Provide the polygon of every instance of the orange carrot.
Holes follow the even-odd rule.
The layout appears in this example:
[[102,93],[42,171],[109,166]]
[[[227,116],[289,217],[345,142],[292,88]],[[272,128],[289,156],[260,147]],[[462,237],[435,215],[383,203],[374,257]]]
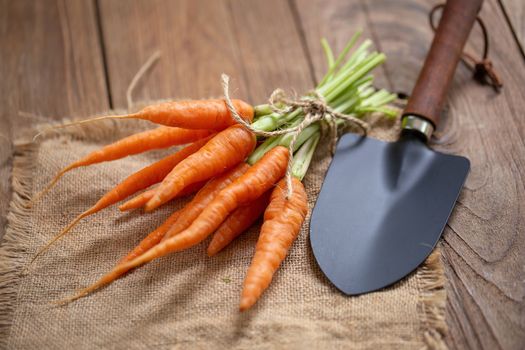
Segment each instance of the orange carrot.
[[[154,123],[169,126],[179,127],[189,129],[201,129],[222,130],[236,123],[223,99],[211,99],[207,100],[190,100],[165,102],[147,107],[136,113],[126,115],[108,116],[103,116],[61,125],[58,127],[64,127],[87,123],[94,121],[108,119],[138,119],[147,120]],[[240,116],[247,121],[251,122],[253,120],[254,110],[252,106],[241,100],[233,99],[233,104]]]
[[288,160],[288,148],[277,146],[266,154],[245,173],[221,191],[193,222],[187,229],[172,237],[159,243],[143,254],[132,260],[118,265],[93,285],[63,301],[68,302],[84,296],[93,291],[113,281],[132,269],[152,260],[163,256],[171,252],[180,251],[198,244],[217,229],[220,225],[238,206],[252,202],[271,188],[285,173]]
[[290,247],[297,237],[308,210],[307,196],[303,184],[297,179],[293,177],[293,195],[286,200],[286,185],[285,180],[281,181],[272,193],[269,205],[264,214],[264,221],[256,247],[254,256],[245,278],[240,304],[240,310],[245,311],[254,305],[271,282],[274,274],[286,256]]
[[163,238],[163,240],[170,238],[179,233],[188,227],[217,195],[221,190],[225,188],[238,178],[244,174],[250,167],[248,164],[243,162],[229,171],[209,181],[196,195],[180,212],[179,218],[175,224],[171,226],[171,227]]
[[253,202],[238,208],[223,222],[215,232],[207,249],[208,256],[213,256],[223,249],[232,241],[250,227],[262,214],[268,204],[270,192],[268,191]]
[[[157,186],[147,190],[125,202],[119,206],[119,210],[122,211],[127,211],[135,209],[142,207],[152,198],[155,193],[157,189]],[[184,192],[184,189],[183,191],[180,192]]]
[[[126,211],[136,209],[142,207],[152,198],[156,191],[156,187],[149,189],[142,193],[125,202],[119,206],[119,211]],[[188,186],[181,191],[175,198],[183,197],[194,193],[198,191],[205,185],[207,181],[203,181],[195,183]]]
[[122,266],[122,269],[130,269],[172,252],[180,251],[198,244],[216,230],[221,224],[238,206],[250,203],[262,195],[274,185],[285,174],[288,158],[288,148],[277,146],[266,154],[245,173],[219,193],[187,229],[160,243],[136,259]]
[[139,256],[150,249],[161,241],[164,236],[169,229],[178,219],[180,215],[180,210],[174,212],[163,224],[149,234],[131,251],[119,262],[122,263],[130,261]]
[[180,163],[167,175],[158,188],[154,196],[145,206],[145,211],[150,211],[165,203],[174,197],[181,190],[192,183],[209,179],[219,174],[243,161],[254,149],[256,142],[255,136],[243,127],[239,125],[234,125],[220,132],[209,141],[197,152]]
[[[147,107],[138,113],[141,119],[146,119],[152,122],[165,125],[197,129],[205,129],[222,130],[237,123],[232,117],[223,99],[212,99],[208,100],[193,100],[169,102],[159,104]],[[241,117],[246,120],[251,122],[253,120],[254,110],[252,106],[241,100],[233,100],[233,104]]]
[[155,149],[161,149],[176,145],[180,145],[199,140],[205,138],[214,132],[207,130],[190,130],[165,126],[131,135],[91,153],[79,160],[63,168],[46,187],[33,198],[31,202],[34,203],[49,191],[58,181],[64,174],[73,169],[81,167],[114,160]]
[[50,240],[47,244],[40,249],[31,261],[31,263],[55,242],[69,232],[80,220],[122,200],[127,197],[149,186],[159,182],[170,172],[173,167],[192,154],[199,150],[207,141],[211,136],[195,142],[185,147],[172,155],[168,156],[153,164],[148,166],[129,176],[118,185],[108,192],[93,206],[79,215],[57,235]]

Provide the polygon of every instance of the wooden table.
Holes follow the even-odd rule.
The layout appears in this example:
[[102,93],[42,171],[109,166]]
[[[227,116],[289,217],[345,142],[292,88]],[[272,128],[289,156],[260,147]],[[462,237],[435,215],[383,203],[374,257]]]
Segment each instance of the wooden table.
[[[275,87],[305,91],[312,87],[325,69],[319,39],[325,36],[338,51],[354,32],[362,28],[366,37],[372,38],[377,48],[387,54],[389,60],[377,74],[376,85],[398,92],[410,93],[432,38],[427,15],[435,0],[372,1],[322,0],[176,1],[0,0],[0,238],[3,233],[7,208],[11,194],[9,177],[12,155],[10,134],[32,121],[25,114],[34,114],[56,119],[66,116],[87,116],[104,110],[126,106],[125,91],[135,73],[155,50],[162,50],[162,59],[135,92],[135,100],[220,95],[219,73],[225,72],[232,76],[235,96],[257,103],[263,102]],[[447,320],[450,327],[449,345],[455,348],[516,349],[525,347],[525,117],[525,54],[525,2],[521,0],[486,0],[481,15],[489,28],[491,40],[491,57],[505,84],[500,94],[473,81],[469,70],[462,64],[458,69],[450,96],[447,117],[441,129],[445,143],[438,147],[448,152],[466,155],[472,161],[472,170],[444,235],[444,257],[448,282]],[[468,50],[480,52],[480,35],[478,27],[473,32]]]

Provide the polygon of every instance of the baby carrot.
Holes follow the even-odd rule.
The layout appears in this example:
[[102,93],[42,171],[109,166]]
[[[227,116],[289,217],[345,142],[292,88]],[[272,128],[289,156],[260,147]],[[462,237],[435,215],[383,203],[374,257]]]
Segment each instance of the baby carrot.
[[246,172],[250,167],[248,164],[243,162],[229,171],[221,175],[210,180],[180,212],[180,216],[176,223],[172,226],[164,237],[163,240],[170,238],[179,233],[191,225],[191,224],[216,196],[221,191]]
[[262,195],[274,185],[285,174],[288,158],[288,149],[279,145],[267,153],[244,174],[220,192],[193,222],[188,228],[170,238],[163,241],[139,257],[121,266],[121,269],[131,269],[172,252],[180,251],[198,244],[217,229],[220,225],[238,206],[250,203]]
[[[152,122],[165,125],[196,129],[205,129],[222,130],[237,123],[232,117],[223,99],[211,99],[207,100],[193,100],[168,102],[150,106],[145,108],[138,113],[141,119],[146,119]],[[252,106],[241,100],[233,100],[233,104],[241,117],[246,120],[251,122],[253,119],[254,111]]]
[[245,278],[240,304],[240,310],[245,311],[254,305],[271,282],[274,274],[286,256],[290,247],[297,237],[308,210],[307,196],[303,185],[298,179],[292,178],[293,193],[287,201],[286,196],[286,185],[284,179],[279,183],[272,193],[269,205],[264,214],[264,221],[256,247],[254,256]]
[[[142,207],[152,198],[156,191],[156,187],[149,189],[138,195],[125,202],[119,206],[119,211],[127,211],[135,209]],[[207,181],[203,181],[195,183],[188,186],[182,190],[176,197],[182,197],[193,194],[201,189],[205,185]]]
[[[154,123],[169,126],[179,127],[189,129],[209,129],[219,131],[237,123],[233,119],[227,106],[223,99],[210,99],[208,100],[192,100],[174,101],[166,102],[149,106],[136,113],[125,115],[107,116],[103,116],[80,121],[61,125],[57,127],[64,127],[87,123],[94,121],[108,119],[138,119],[147,120]],[[252,106],[241,100],[233,99],[233,104],[240,116],[247,121],[251,122],[253,120],[254,110]]]
[[270,192],[267,192],[251,203],[238,208],[223,222],[215,232],[207,249],[208,256],[213,256],[223,249],[232,241],[252,225],[263,213],[268,203]]
[[161,241],[164,236],[169,229],[178,219],[180,215],[180,210],[176,211],[171,215],[168,218],[163,224],[149,234],[131,251],[119,262],[122,263],[130,261],[139,256],[150,249]]
[[255,136],[243,127],[239,125],[234,125],[218,133],[210,140],[197,152],[193,154],[180,163],[167,175],[158,188],[153,198],[148,201],[145,207],[145,211],[150,211],[165,203],[175,196],[185,187],[193,183],[209,179],[219,174],[243,161],[254,149],[256,142]]
[[190,130],[165,126],[131,135],[91,153],[79,160],[63,168],[46,187],[33,198],[31,202],[35,203],[53,187],[64,174],[73,169],[81,167],[114,160],[155,149],[160,149],[196,141],[205,138],[214,132],[207,130]]

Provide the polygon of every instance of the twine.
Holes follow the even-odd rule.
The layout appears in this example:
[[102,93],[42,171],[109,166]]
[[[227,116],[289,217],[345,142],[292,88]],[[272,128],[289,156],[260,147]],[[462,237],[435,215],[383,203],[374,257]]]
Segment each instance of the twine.
[[142,65],[133,78],[128,87],[126,91],[126,96],[128,112],[131,113],[133,108],[133,100],[132,96],[135,88],[138,83],[142,78],[157,62],[161,56],[161,51],[157,50],[150,56],[146,62]]
[[[475,20],[479,24],[482,33],[484,46],[482,57],[478,59],[473,55],[465,51],[462,54],[461,59],[466,66],[473,71],[473,75],[474,79],[483,84],[487,84],[493,87],[496,92],[499,92],[503,86],[502,80],[496,71],[491,60],[488,58],[489,50],[489,37],[488,30],[482,18],[478,15]],[[438,4],[432,8],[429,14],[429,20],[430,26],[435,33],[436,27],[434,23],[434,15],[437,10],[444,8],[445,4]]]
[[[285,128],[273,131],[267,131],[256,129],[239,115],[229,95],[229,76],[225,74],[221,74],[221,81],[225,102],[233,118],[237,122],[257,136],[270,137],[286,134],[293,134],[292,139],[288,147],[289,155],[285,177],[286,181],[286,200],[293,194],[292,183],[292,178],[293,156],[295,145],[298,137],[305,128],[314,123],[323,120],[330,126],[332,145],[332,151],[337,137],[337,127],[336,120],[339,119],[352,123],[362,129],[365,135],[367,134],[369,127],[367,123],[353,116],[340,113],[334,110],[327,104],[322,95],[314,91],[307,96],[294,100],[287,97],[283,90],[277,89],[272,93],[268,101],[273,110],[282,113],[289,113],[301,108],[305,115],[302,122],[298,125],[294,127]],[[276,104],[284,104],[286,108],[278,107]]]

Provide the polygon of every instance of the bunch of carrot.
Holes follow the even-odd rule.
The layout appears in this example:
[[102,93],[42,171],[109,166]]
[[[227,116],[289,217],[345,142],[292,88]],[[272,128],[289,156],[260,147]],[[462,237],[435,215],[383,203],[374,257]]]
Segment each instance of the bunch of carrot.
[[[76,168],[118,159],[150,150],[186,145],[173,153],[129,176],[108,192],[94,205],[78,216],[35,255],[35,259],[53,243],[64,236],[82,219],[144,190],[118,207],[123,211],[142,207],[149,212],[176,198],[197,193],[185,207],[171,214],[162,225],[150,233],[109,272],[97,282],[64,301],[75,300],[115,280],[130,270],[159,257],[193,247],[212,235],[207,251],[209,257],[217,254],[263,215],[263,222],[252,262],[247,272],[241,295],[240,310],[245,310],[254,305],[268,286],[299,232],[308,211],[306,192],[302,182],[319,141],[322,119],[303,129],[299,135],[285,133],[260,140],[258,148],[257,135],[236,122],[224,99],[168,102],[148,107],[136,113],[112,118],[131,118],[148,120],[161,126],[125,138],[88,155],[60,171],[47,188],[34,198],[40,198],[67,172]],[[360,117],[369,112],[381,112],[388,116],[393,113],[384,106],[395,97],[382,89],[378,91],[371,87],[373,77],[368,73],[385,60],[385,55],[378,53],[368,53],[370,42],[366,41],[357,48],[347,60],[346,56],[358,38],[357,33],[336,60],[326,42],[322,41],[330,69],[314,91],[332,108],[339,113]],[[305,119],[305,112],[301,108],[289,109],[285,106],[261,105],[254,107],[240,100],[232,100],[235,111],[256,130],[270,131],[292,128]],[[287,192],[287,184],[284,179],[290,157],[293,157],[291,189]],[[337,126],[344,126],[345,122],[338,119]],[[288,147],[295,136],[293,148]]]

